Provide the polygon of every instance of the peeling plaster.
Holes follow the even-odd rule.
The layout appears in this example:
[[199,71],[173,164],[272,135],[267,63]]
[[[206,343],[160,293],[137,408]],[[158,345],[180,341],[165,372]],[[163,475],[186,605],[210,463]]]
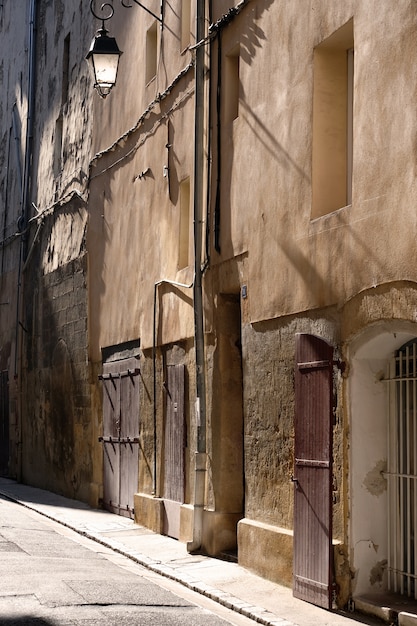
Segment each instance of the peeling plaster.
[[368,472],[363,482],[364,487],[373,495],[378,496],[382,495],[387,489],[387,481],[384,475],[387,468],[387,464],[386,460],[380,460],[373,469]]
[[42,265],[44,274],[50,273],[80,256],[82,252],[85,238],[86,220],[86,212],[76,211],[72,213],[63,213],[57,214],[51,227],[51,231],[43,254]]
[[369,578],[371,585],[382,585],[384,574],[386,570],[387,566],[387,561],[385,558],[384,560],[377,562],[372,568],[370,572],[370,578]]

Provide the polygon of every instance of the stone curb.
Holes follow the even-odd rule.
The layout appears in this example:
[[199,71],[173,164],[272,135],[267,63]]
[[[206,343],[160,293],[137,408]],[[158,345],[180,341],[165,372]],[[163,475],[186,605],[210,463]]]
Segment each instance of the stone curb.
[[75,525],[51,515],[19,499],[0,489],[0,494],[8,499],[68,528],[87,538],[96,542],[133,561],[151,571],[181,584],[189,589],[198,593],[233,611],[251,619],[255,622],[267,626],[298,626],[284,618],[280,618],[260,607],[249,604],[225,592],[212,587],[187,575],[181,575],[176,569],[166,565],[159,561],[155,561],[135,551],[127,549],[123,544],[110,539],[106,540],[84,529],[79,528]]

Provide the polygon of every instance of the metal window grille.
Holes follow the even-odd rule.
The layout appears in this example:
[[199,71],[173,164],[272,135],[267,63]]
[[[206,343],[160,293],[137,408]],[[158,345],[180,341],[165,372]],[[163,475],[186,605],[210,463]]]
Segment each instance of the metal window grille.
[[398,350],[390,365],[389,388],[388,453],[388,469],[387,473],[388,485],[388,584],[391,591],[417,598],[416,570],[417,558],[417,539],[415,535],[417,516],[417,341],[412,341]]

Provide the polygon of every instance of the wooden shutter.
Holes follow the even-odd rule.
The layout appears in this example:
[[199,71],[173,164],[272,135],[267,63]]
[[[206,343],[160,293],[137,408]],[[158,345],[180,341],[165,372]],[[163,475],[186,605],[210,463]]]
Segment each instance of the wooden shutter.
[[164,534],[178,539],[180,534],[181,505],[184,501],[185,479],[184,461],[185,443],[185,407],[184,403],[185,371],[184,365],[170,365],[166,367],[165,395],[166,399],[164,433],[164,472],[163,493],[165,514],[164,519]]
[[332,398],[333,348],[322,339],[308,334],[299,334],[296,338],[295,401],[294,533],[294,596],[327,609],[332,607],[332,417],[333,413]]
[[185,435],[184,384],[184,376],[185,370],[184,365],[176,365],[167,367],[166,398],[165,435],[164,474],[165,478],[164,483],[164,498],[174,501],[184,503],[184,439]]

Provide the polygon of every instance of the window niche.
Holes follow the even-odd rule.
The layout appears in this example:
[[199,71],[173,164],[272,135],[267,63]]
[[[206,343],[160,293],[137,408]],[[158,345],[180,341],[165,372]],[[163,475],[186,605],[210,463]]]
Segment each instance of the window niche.
[[351,204],[352,198],[353,123],[353,20],[350,20],[327,39],[317,46],[314,51],[313,125],[312,168],[312,219],[325,215]]
[[189,47],[191,40],[191,0],[181,0],[181,32],[180,43],[181,51]]
[[180,192],[179,196],[180,206],[179,241],[178,269],[185,269],[190,263],[190,210],[191,206],[190,185],[190,178],[187,178],[180,183]]
[[226,75],[225,88],[225,109],[226,121],[230,122],[236,119],[239,114],[240,79],[240,49],[238,44],[226,57],[225,62],[225,71]]
[[70,33],[65,37],[64,44],[63,56],[62,65],[62,95],[61,100],[63,105],[67,102],[68,98],[69,86],[70,64]]
[[64,163],[63,154],[64,120],[68,98],[69,90],[70,62],[70,33],[64,38],[64,44],[62,58],[61,94],[61,104],[59,114],[55,124],[54,141],[53,171],[55,179],[62,173]]
[[147,85],[156,75],[157,71],[158,42],[158,28],[156,20],[148,30],[146,34],[146,67],[145,80]]

